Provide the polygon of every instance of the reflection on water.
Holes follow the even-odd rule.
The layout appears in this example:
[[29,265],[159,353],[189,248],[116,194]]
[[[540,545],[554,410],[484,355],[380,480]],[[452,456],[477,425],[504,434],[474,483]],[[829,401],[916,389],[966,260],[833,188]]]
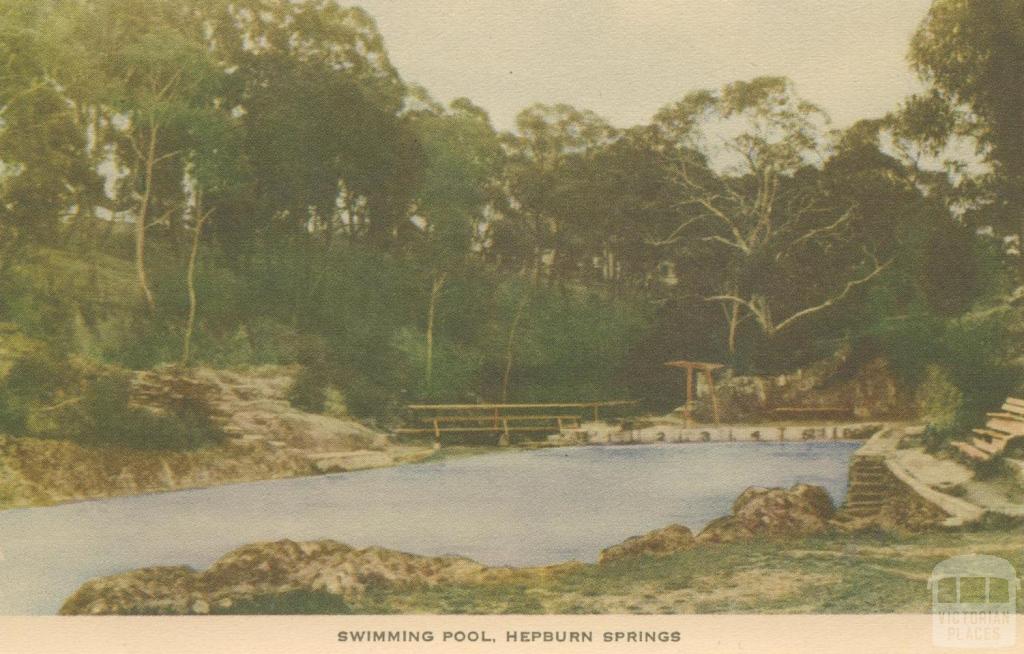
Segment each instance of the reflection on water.
[[377,545],[422,554],[460,554],[491,565],[535,565],[571,560],[595,561],[601,548],[675,521],[697,531],[714,518],[728,513],[736,496],[748,486],[787,486],[799,482],[823,485],[838,504],[845,495],[849,460],[859,443],[817,442],[809,443],[721,443],[568,448],[499,453],[436,463],[88,502],[0,513],[0,614],[54,613],[83,580],[143,566],[186,564],[202,569],[238,545],[265,540],[333,538],[359,547]]

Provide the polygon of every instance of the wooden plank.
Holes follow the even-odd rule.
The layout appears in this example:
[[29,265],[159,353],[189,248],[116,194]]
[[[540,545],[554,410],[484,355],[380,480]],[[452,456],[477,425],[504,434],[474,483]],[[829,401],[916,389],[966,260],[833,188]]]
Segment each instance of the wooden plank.
[[1002,432],[1013,435],[1024,435],[1024,423],[1016,421],[997,418],[992,418],[986,423],[986,427]]
[[601,402],[546,402],[530,404],[410,404],[405,407],[415,411],[423,410],[468,409],[520,408],[540,408],[561,406],[575,408],[592,408],[596,406],[624,406],[637,403],[637,400],[609,400]]
[[1016,398],[1011,396],[1006,398],[1005,402],[1009,404],[1013,404],[1024,408],[1024,399]]
[[1015,415],[1024,415],[1024,407],[1014,404],[1004,403],[1001,407],[1002,410],[1009,412]]
[[1004,449],[1003,445],[1005,441],[999,441],[991,443],[980,438],[975,437],[972,441],[972,443],[975,447],[991,454],[996,454],[1000,452]]
[[1008,440],[1015,436],[1001,432],[983,428],[973,428],[972,432],[991,439],[1003,441]]
[[988,460],[991,456],[987,453],[968,443],[962,442],[954,442],[951,444],[969,458],[980,461]]
[[[438,431],[443,434],[454,433],[498,433],[503,431],[502,427],[495,428],[491,425],[478,427],[439,427]],[[557,433],[557,427],[551,426],[531,426],[517,427],[509,426],[508,432],[538,432]],[[436,431],[432,428],[400,428],[393,431],[397,434],[432,434]]]
[[710,371],[717,370],[725,367],[725,364],[717,363],[700,362],[684,360],[668,361],[664,363],[665,366],[681,368],[691,368]]
[[992,418],[1001,418],[1005,419],[1019,422],[1024,423],[1024,414],[1020,414],[1004,412],[988,412],[985,416]]
[[[493,424],[494,418],[490,413],[486,415],[472,416],[449,416],[425,417],[421,419],[428,422],[435,419],[444,422],[485,422]],[[498,419],[519,420],[566,420],[579,418],[578,414],[554,415],[515,415],[503,414]]]

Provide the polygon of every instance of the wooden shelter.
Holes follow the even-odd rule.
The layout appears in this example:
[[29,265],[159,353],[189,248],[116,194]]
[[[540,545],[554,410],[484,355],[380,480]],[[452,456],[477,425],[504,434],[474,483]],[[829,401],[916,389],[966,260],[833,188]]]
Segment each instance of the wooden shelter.
[[703,373],[709,388],[711,399],[713,420],[716,425],[720,422],[719,406],[712,371],[725,367],[724,364],[681,360],[665,362],[665,366],[680,368],[686,370],[685,385],[685,403],[682,408],[687,427],[693,427],[693,416],[695,389],[695,374]]

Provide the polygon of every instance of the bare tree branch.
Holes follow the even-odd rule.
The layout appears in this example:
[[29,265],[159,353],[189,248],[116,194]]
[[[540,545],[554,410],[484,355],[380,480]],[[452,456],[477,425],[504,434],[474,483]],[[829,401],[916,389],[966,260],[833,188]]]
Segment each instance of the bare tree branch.
[[818,305],[806,308],[795,313],[773,327],[773,333],[777,333],[802,318],[830,307],[842,300],[850,291],[857,287],[866,283],[881,273],[891,265],[894,260],[890,259],[884,263],[876,265],[872,271],[863,277],[847,282],[842,291],[838,294],[827,299]]

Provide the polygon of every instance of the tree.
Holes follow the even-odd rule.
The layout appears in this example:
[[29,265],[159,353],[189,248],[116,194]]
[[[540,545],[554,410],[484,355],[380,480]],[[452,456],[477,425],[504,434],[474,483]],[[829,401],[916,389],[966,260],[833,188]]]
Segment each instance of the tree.
[[151,312],[156,308],[145,265],[147,230],[153,225],[184,213],[183,178],[187,150],[195,145],[187,140],[190,128],[207,116],[232,109],[218,102],[223,72],[211,58],[202,38],[202,25],[195,11],[188,4],[166,0],[93,0],[77,4],[69,13],[70,19],[63,24],[66,58],[77,60],[67,68],[78,75],[65,75],[64,82],[78,104],[96,107],[107,116],[116,145],[119,164],[129,167],[128,188],[134,199],[135,269],[140,294]]
[[[902,117],[907,131],[937,149],[951,140],[966,138],[974,142],[982,158],[991,165],[991,174],[971,175],[965,190],[982,189],[974,198],[978,217],[1000,232],[1017,236],[1018,250],[1024,242],[1024,121],[1024,4],[1017,0],[988,0],[981,2],[966,0],[936,0],[911,41],[909,58],[914,68],[930,88],[926,94],[910,99],[904,108]],[[914,119],[923,114],[932,120]]]
[[786,78],[764,77],[727,85],[720,92],[696,91],[658,112],[655,124],[672,146],[663,153],[682,195],[680,218],[675,229],[657,242],[662,245],[685,248],[691,256],[712,254],[722,273],[704,300],[722,304],[727,325],[727,348],[734,355],[739,324],[751,317],[761,333],[770,338],[841,302],[849,293],[880,275],[892,262],[880,260],[868,245],[855,238],[858,213],[855,205],[831,194],[821,181],[819,165],[824,155],[823,131],[828,119],[821,109],[799,98]]
[[285,2],[278,0],[242,0],[238,2],[221,2],[208,12],[212,26],[211,49],[230,74],[247,137],[247,154],[254,180],[250,205],[235,209],[247,218],[218,218],[222,229],[255,232],[269,239],[318,236],[327,248],[336,234],[345,232],[351,240],[368,239],[388,247],[404,224],[422,164],[419,148],[401,113],[407,90],[387,57],[382,38],[370,16],[362,9],[344,7],[332,0]]
[[591,227],[579,201],[582,190],[583,168],[602,148],[614,139],[615,131],[606,121],[593,112],[562,104],[552,106],[538,104],[521,111],[516,120],[517,134],[505,136],[508,161],[505,170],[505,185],[511,201],[504,219],[514,225],[498,225],[498,231],[504,230],[509,238],[499,234],[495,244],[513,246],[500,253],[509,258],[517,259],[539,279],[543,270],[554,283],[573,272],[586,257],[577,235]]
[[494,197],[503,159],[501,145],[485,111],[465,99],[457,99],[451,103],[449,112],[435,106],[415,112],[409,118],[423,151],[425,163],[422,181],[415,202],[415,214],[422,222],[422,237],[412,254],[429,269],[430,286],[426,322],[426,347],[425,380],[428,391],[432,381],[435,321],[438,302],[449,279],[457,273],[473,250],[481,248],[480,238],[488,209]]
[[11,264],[18,249],[31,240],[53,239],[75,205],[83,213],[90,209],[87,198],[100,193],[101,179],[92,167],[85,136],[74,107],[57,81],[53,63],[56,45],[43,28],[50,15],[49,3],[18,0],[0,4],[0,272]]

